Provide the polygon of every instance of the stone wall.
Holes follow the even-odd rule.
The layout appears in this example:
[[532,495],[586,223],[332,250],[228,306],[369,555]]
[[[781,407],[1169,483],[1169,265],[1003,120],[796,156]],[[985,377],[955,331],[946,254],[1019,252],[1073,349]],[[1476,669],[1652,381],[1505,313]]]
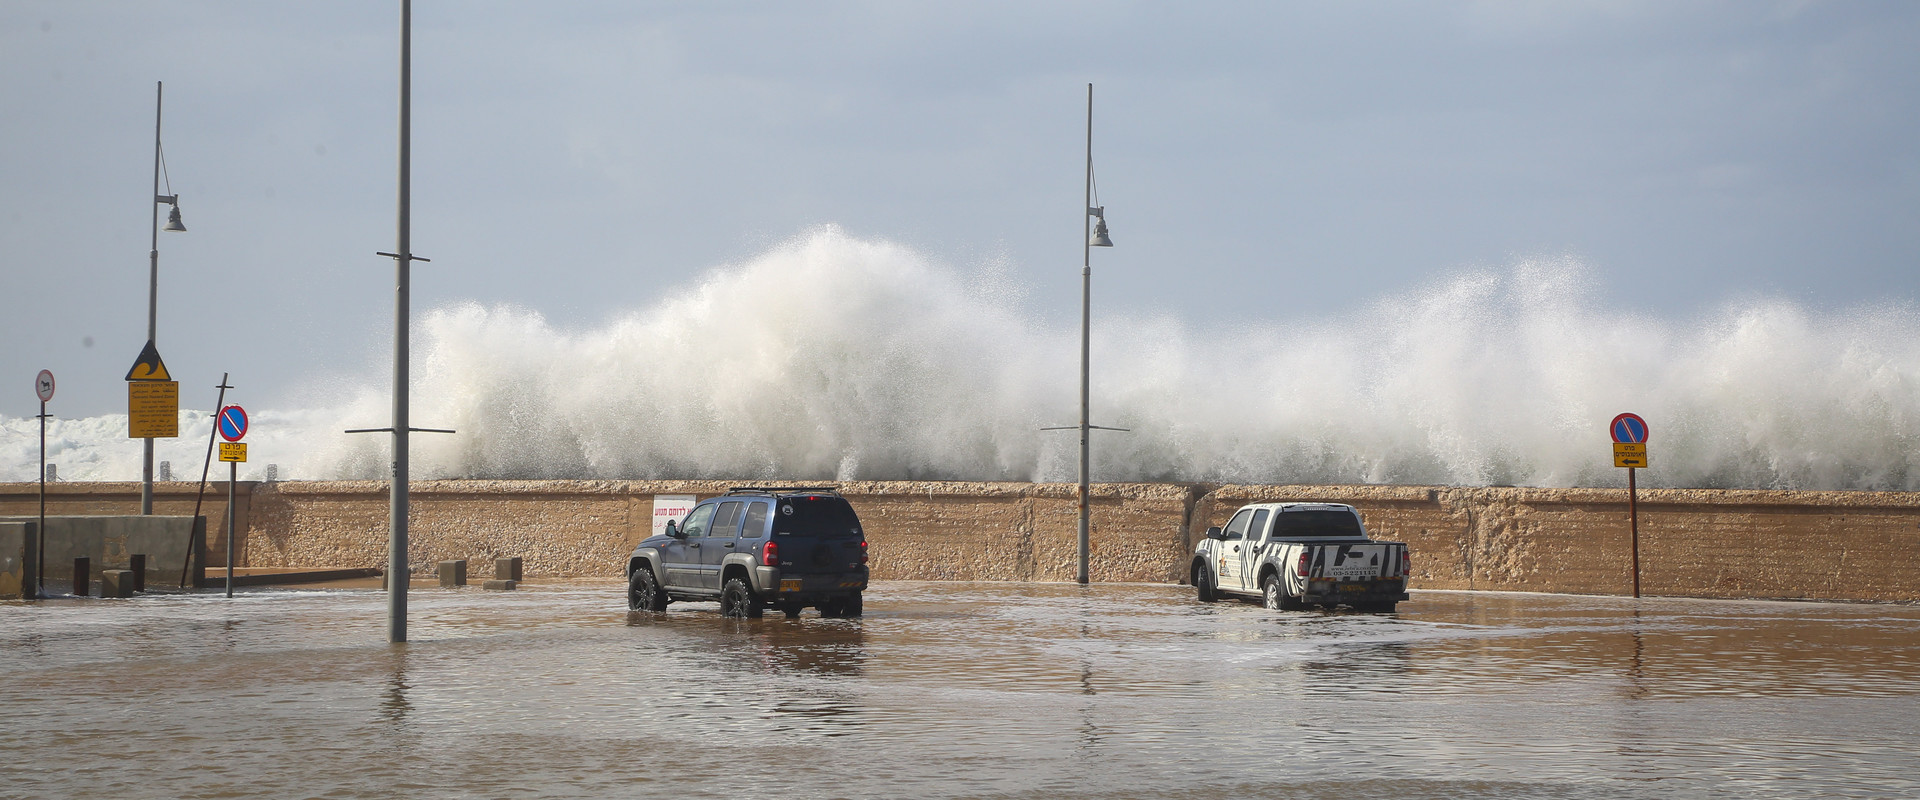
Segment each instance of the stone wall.
[[[439,560],[464,559],[483,566],[498,557],[522,556],[528,575],[620,575],[634,546],[651,534],[654,495],[715,496],[738,482],[694,481],[415,481],[409,492],[409,565],[423,572]],[[845,482],[837,485],[860,515],[869,536],[875,579],[990,580],[1073,580],[1077,565],[1077,503],[1072,485],[1011,483]],[[388,500],[385,482],[285,482],[256,487],[251,498],[254,529],[243,564],[261,567],[384,567],[388,535]],[[1100,581],[1175,581],[1183,564],[1181,538],[1191,494],[1184,486],[1114,483],[1095,487],[1091,504],[1094,522],[1092,579]]]
[[[1183,582],[1192,543],[1245,502],[1286,499],[1352,503],[1377,536],[1409,542],[1414,555],[1414,588],[1626,594],[1633,585],[1624,490],[1458,487],[1099,484],[1092,487],[1092,580]],[[1920,493],[1644,490],[1639,499],[1643,594],[1676,596],[1920,602]],[[713,496],[731,484],[717,481],[422,481],[412,485],[409,562],[424,574],[439,560],[464,558],[483,567],[497,556],[521,556],[531,576],[616,576],[633,545],[651,533],[653,494]],[[837,484],[859,512],[869,533],[875,579],[1066,581],[1074,579],[1077,508],[1072,484],[921,482],[848,482]],[[388,502],[383,482],[286,482],[243,486],[237,511],[243,567],[384,567]],[[49,514],[123,513],[137,498],[137,483],[50,485]],[[0,515],[32,515],[35,484],[0,484]],[[224,493],[208,492],[209,561],[218,565],[223,548]],[[172,515],[190,512],[193,484],[161,484],[155,510]]]

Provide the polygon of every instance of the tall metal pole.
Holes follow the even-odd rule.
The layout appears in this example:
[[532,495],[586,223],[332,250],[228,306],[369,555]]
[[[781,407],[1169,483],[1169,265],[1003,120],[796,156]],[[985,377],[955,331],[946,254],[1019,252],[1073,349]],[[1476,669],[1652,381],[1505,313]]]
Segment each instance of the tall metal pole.
[[408,567],[409,393],[410,240],[410,76],[411,0],[401,0],[401,24],[397,222],[394,369],[393,384],[393,472],[390,490],[390,533],[387,581],[389,592],[389,643],[401,643],[407,640],[407,591],[410,572]]
[[1079,475],[1078,498],[1078,561],[1077,582],[1082,585],[1089,583],[1090,523],[1089,517],[1090,425],[1089,388],[1090,358],[1090,256],[1091,239],[1090,216],[1085,209],[1091,208],[1093,165],[1091,153],[1093,85],[1089,82],[1087,110],[1087,153],[1085,191],[1082,213],[1083,221],[1083,276],[1080,369]]
[[[156,114],[153,191],[148,200],[152,216],[151,221],[149,308],[147,331],[148,341],[155,342],[157,334],[157,311],[158,257],[157,247],[158,221],[158,203],[155,198],[159,198],[161,165],[161,125],[163,90],[163,83],[156,81]],[[154,438],[143,437],[143,448],[141,504],[140,514],[147,515],[153,514],[153,482]]]
[[40,402],[40,465],[39,488],[39,516],[36,531],[36,555],[37,563],[35,567],[36,585],[31,591],[33,597],[41,597],[40,591],[44,586],[46,494],[46,423],[48,416],[46,409],[46,400]]

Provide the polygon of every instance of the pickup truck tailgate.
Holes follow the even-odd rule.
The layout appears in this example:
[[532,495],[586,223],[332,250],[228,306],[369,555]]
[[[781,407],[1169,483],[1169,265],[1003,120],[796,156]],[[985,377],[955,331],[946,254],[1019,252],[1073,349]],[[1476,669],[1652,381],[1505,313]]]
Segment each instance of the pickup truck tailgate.
[[1339,580],[1390,578],[1402,577],[1402,567],[1405,545],[1397,542],[1372,542],[1366,543],[1317,545],[1313,549],[1308,574],[1308,578],[1325,578]]

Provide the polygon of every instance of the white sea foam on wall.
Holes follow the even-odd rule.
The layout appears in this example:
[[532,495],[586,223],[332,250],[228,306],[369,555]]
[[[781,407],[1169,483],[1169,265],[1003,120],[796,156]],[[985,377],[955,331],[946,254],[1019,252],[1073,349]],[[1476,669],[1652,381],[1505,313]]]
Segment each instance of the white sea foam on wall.
[[[1095,480],[1622,486],[1625,472],[1612,467],[1605,423],[1617,412],[1635,410],[1651,423],[1649,486],[1920,489],[1913,447],[1920,425],[1920,317],[1909,304],[1820,313],[1784,300],[1745,301],[1687,321],[1647,317],[1604,305],[1578,262],[1550,258],[1444,279],[1335,319],[1292,313],[1282,297],[1261,327],[1223,331],[1113,311],[1094,321],[1093,422],[1131,430],[1093,433]],[[1077,421],[1078,329],[1044,326],[992,270],[969,274],[892,243],[854,238],[830,226],[801,236],[746,263],[716,270],[674,297],[595,327],[565,327],[523,308],[459,304],[420,314],[415,338],[414,425],[457,428],[459,434],[414,436],[415,477],[1074,480],[1077,434],[1038,429]],[[387,473],[387,436],[344,436],[341,429],[386,424],[387,388],[378,385],[340,406],[256,415],[249,441],[278,453],[282,478],[377,478]],[[55,422],[57,461],[66,479],[137,479],[139,450],[124,438],[124,416]],[[35,460],[34,419],[0,419],[7,432],[1,478],[30,480]],[[207,432],[205,413],[194,413],[158,456],[198,468]]]

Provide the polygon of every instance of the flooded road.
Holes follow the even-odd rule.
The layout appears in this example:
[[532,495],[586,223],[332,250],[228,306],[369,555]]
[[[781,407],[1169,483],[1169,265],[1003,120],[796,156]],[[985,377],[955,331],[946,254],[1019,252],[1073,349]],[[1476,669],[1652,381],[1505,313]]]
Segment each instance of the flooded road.
[[1920,791],[1920,607],[1418,592],[1395,616],[1275,612],[1237,603],[1199,604],[1183,586],[888,582],[869,591],[865,619],[721,620],[715,604],[676,604],[666,614],[626,613],[621,584],[599,581],[529,586],[509,593],[421,588],[411,594],[411,644],[384,644],[385,595],[376,591],[248,590],[231,600],[214,595],[0,604],[1,797],[367,797],[1654,798],[1914,798]]

